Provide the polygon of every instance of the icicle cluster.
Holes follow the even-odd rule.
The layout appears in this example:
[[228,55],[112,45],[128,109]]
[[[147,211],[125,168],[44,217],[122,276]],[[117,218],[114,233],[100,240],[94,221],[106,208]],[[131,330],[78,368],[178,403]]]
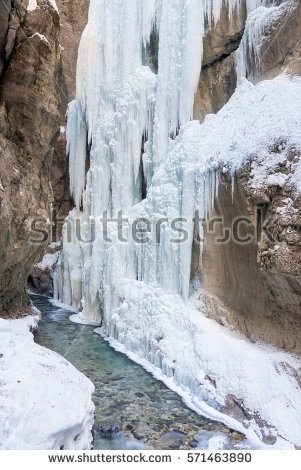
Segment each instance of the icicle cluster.
[[[91,170],[91,190],[98,202],[94,213],[109,209],[112,213],[130,207],[141,199],[142,175],[150,183],[155,170],[166,157],[170,137],[174,137],[182,124],[192,119],[194,95],[198,82],[202,61],[202,39],[206,21],[211,26],[219,20],[223,4],[228,8],[230,17],[238,8],[246,5],[248,12],[269,0],[130,0],[91,1],[89,20],[80,43],[77,72],[77,98],[69,107],[67,134],[70,163],[70,184],[76,207],[80,208],[82,196],[85,185],[86,157],[89,152]],[[146,64],[151,32],[159,36],[158,69],[157,76]],[[147,140],[142,163],[141,150],[145,135]],[[99,180],[102,184],[99,191]]]
[[[282,5],[278,6],[273,6],[274,1],[270,0],[260,1],[259,8],[256,9],[249,14],[246,23],[244,34],[240,45],[235,55],[236,66],[237,82],[239,83],[242,78],[246,78],[253,83],[257,83],[262,75],[261,73],[260,52],[262,43],[264,36],[269,34],[269,29],[275,20],[282,13]],[[252,2],[255,4],[259,3],[259,2]]]

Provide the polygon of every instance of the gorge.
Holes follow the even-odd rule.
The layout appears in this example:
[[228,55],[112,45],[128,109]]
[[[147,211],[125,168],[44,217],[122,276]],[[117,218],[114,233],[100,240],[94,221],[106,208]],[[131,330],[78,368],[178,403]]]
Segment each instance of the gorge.
[[[2,231],[0,241],[2,268],[0,302],[4,339],[13,318],[28,316],[33,308],[27,294],[27,281],[34,292],[54,295],[55,300],[76,311],[70,321],[96,327],[95,332],[182,397],[186,405],[205,419],[219,422],[246,437],[250,448],[300,449],[301,257],[300,213],[301,149],[300,113],[301,105],[301,3],[297,0],[109,0],[73,1],[7,1],[7,15],[1,15],[2,69],[0,92],[1,179],[0,183]],[[80,376],[87,396],[76,420],[88,423],[60,443],[48,441],[47,446],[89,448],[93,406],[91,400],[92,384]],[[9,428],[2,443],[4,448],[12,441]],[[34,243],[37,234],[52,234]],[[75,65],[79,43],[75,86]],[[6,420],[5,407],[0,419]]]

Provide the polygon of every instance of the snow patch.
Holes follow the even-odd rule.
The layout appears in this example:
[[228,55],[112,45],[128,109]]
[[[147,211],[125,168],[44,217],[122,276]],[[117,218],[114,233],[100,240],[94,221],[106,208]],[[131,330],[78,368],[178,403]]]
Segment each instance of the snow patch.
[[34,337],[28,330],[36,328],[39,320],[39,316],[29,316],[25,318],[11,321],[0,318],[0,449],[7,450],[54,450],[62,448],[66,449],[90,449],[92,442],[92,430],[94,415],[94,405],[91,399],[94,388],[92,383],[61,356],[34,343]]
[[49,46],[50,46],[50,44],[46,37],[43,35],[37,32],[33,34],[30,38],[30,39],[37,36],[38,37],[45,43]]
[[268,176],[267,181],[267,187],[275,186],[282,187],[285,185],[289,177],[290,176],[280,173],[276,173],[272,175],[270,175]]
[[29,0],[29,3],[27,9],[28,12],[34,11],[38,6],[37,5],[37,0]]
[[47,268],[50,271],[52,271],[58,260],[59,254],[59,252],[55,252],[57,253],[48,253],[44,256],[42,261],[34,266],[38,269],[44,272]]
[[[39,8],[37,0],[29,0],[29,3],[27,9],[28,12],[31,12]],[[48,0],[49,4],[59,13],[58,10],[57,5],[55,0]]]

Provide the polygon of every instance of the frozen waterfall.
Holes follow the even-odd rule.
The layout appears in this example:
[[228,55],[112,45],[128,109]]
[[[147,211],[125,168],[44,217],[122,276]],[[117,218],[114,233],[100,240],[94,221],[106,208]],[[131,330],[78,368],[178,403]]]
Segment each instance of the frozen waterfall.
[[[194,228],[193,213],[199,210],[203,219],[211,209],[217,183],[215,172],[205,170],[202,185],[196,188],[194,170],[177,172],[178,186],[176,194],[166,194],[166,202],[155,195],[156,187],[159,192],[161,184],[158,174],[154,181],[154,175],[173,147],[173,140],[183,125],[191,120],[193,115],[194,94],[197,87],[202,63],[202,40],[206,26],[215,24],[220,16],[223,0],[104,0],[100,1],[92,0],[89,13],[89,20],[80,43],[77,72],[77,99],[69,105],[67,135],[70,164],[70,184],[76,207],[67,220],[64,230],[70,235],[69,227],[76,224],[80,226],[81,240],[76,237],[76,229],[71,231],[76,239],[68,243],[66,237],[55,289],[57,297],[76,308],[82,308],[82,316],[89,321],[105,320],[107,311],[118,302],[112,277],[112,257],[118,258],[118,275],[153,283],[188,298],[189,290],[191,249]],[[160,243],[151,243],[147,246],[128,243],[126,247],[117,242],[109,244],[104,241],[102,216],[104,212],[110,217],[116,217],[119,211],[127,211],[143,199],[146,187],[148,192],[147,203],[152,205],[148,212],[148,218],[188,218],[190,222],[188,241],[180,245],[172,245],[169,241],[171,230],[167,222],[162,223]],[[247,6],[249,12],[266,0],[225,0],[230,17],[236,9]],[[202,224],[195,224],[196,234],[202,230]],[[91,243],[87,242],[91,237],[91,229],[96,240]],[[154,36],[158,44],[157,48],[151,43]],[[114,224],[109,225],[110,230],[114,234]],[[181,230],[180,219],[176,230]],[[186,162],[194,156],[185,156]]]

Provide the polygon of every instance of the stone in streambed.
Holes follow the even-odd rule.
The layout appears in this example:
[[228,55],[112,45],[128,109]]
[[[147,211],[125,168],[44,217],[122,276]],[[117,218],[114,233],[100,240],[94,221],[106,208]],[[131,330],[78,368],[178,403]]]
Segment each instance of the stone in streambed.
[[104,424],[97,425],[95,428],[95,431],[101,435],[103,437],[107,439],[111,439],[117,434],[120,432],[121,432],[121,428],[117,425],[108,423],[104,423]]

